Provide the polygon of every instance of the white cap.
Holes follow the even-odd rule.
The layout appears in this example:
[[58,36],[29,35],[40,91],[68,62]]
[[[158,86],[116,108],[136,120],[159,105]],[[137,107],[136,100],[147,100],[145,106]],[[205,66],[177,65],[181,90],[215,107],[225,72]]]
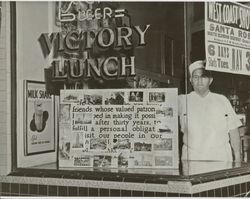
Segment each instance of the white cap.
[[205,66],[205,62],[203,60],[199,60],[197,61],[196,61],[189,65],[189,73],[191,77],[193,72],[193,71],[200,68],[205,68],[204,64]]

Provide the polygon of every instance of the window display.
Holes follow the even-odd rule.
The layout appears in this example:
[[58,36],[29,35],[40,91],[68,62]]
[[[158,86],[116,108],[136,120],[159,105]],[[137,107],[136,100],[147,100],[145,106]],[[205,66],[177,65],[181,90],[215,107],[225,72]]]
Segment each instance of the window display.
[[61,120],[59,124],[59,167],[93,167],[116,168],[178,168],[179,161],[178,152],[178,128],[177,124],[178,120],[177,99],[177,89],[106,89],[102,90],[96,89],[91,89],[87,90],[61,90],[60,99]]
[[[181,117],[176,114],[183,106],[191,112],[187,98],[183,99],[182,107],[178,107],[178,95],[190,93],[194,82],[199,83],[206,78],[203,73],[192,77],[188,70],[191,60],[202,54],[203,50],[207,50],[207,65],[213,59],[233,60],[233,57],[225,57],[228,48],[224,46],[228,40],[219,41],[211,29],[215,24],[220,22],[215,19],[212,12],[219,4],[206,4],[210,20],[206,21],[205,27],[204,42],[199,41],[204,37],[195,37],[196,33],[185,29],[187,16],[185,4],[176,2],[158,2],[152,3],[138,2],[32,2],[28,3],[20,2],[16,8],[16,30],[17,108],[17,146],[17,168],[35,167],[50,164],[56,169],[63,169],[71,167],[77,170],[93,168],[140,169],[150,168],[155,169],[181,169],[185,162],[181,161],[182,150],[183,144],[189,146],[196,138],[191,138],[187,141],[182,131],[190,130],[190,122],[189,113],[184,113]],[[235,77],[219,73],[215,70],[209,84],[211,92],[225,95],[228,90],[235,90],[239,99],[236,107],[239,113],[246,98],[239,88],[240,82]],[[234,8],[232,3],[223,3],[224,13],[223,17],[227,17],[227,9]],[[201,149],[205,147],[204,137],[197,142]],[[198,132],[211,132],[211,124],[205,131],[199,129]],[[240,53],[241,46],[233,47],[229,49],[237,49]],[[33,14],[38,11],[45,14],[41,16]],[[212,44],[216,54],[211,54]],[[195,118],[201,119],[199,111]],[[195,121],[193,125],[195,129],[198,125]],[[236,8],[240,10],[241,6],[237,4]],[[246,45],[243,51],[247,55]],[[205,60],[204,56],[196,60]],[[208,113],[215,113],[210,108]],[[229,135],[225,134],[226,143]],[[220,27],[227,26],[220,23]],[[215,124],[222,124],[217,120]],[[184,47],[191,44],[188,49]],[[200,44],[194,46],[195,42]],[[194,106],[199,105],[194,102]],[[209,118],[214,118],[213,114]]]
[[[183,32],[173,35],[161,34],[173,25],[168,20],[161,28],[156,25],[162,23],[163,16],[157,16],[144,20],[152,4],[143,3],[142,15],[138,15],[135,11],[142,7],[141,3],[81,2],[31,2],[28,7],[23,3],[17,3],[17,52],[17,78],[18,86],[17,95],[19,99],[17,107],[18,122],[17,129],[21,129],[17,135],[17,140],[21,140],[17,145],[17,167],[37,166],[50,163],[57,164],[59,159],[59,167],[85,167],[146,168],[178,168],[179,159],[178,152],[178,131],[177,98],[179,79],[166,73],[162,74],[153,72],[156,66],[158,71],[163,71],[168,59],[171,59],[171,68],[176,62],[181,69],[181,60],[173,59],[176,55],[172,50],[163,43],[152,48],[159,36],[177,41],[183,40]],[[177,6],[181,10],[183,4],[160,4],[164,7],[154,4],[154,12],[164,13],[173,6]],[[183,54],[183,47],[180,43],[175,45],[176,53]],[[151,66],[149,62],[143,63],[147,53],[151,55],[149,59],[156,63]],[[33,15],[38,10],[45,14],[41,16]],[[110,115],[111,119],[106,118],[112,108],[114,112]],[[161,50],[159,54],[155,54],[155,50]],[[161,64],[157,65],[159,58],[161,59]],[[23,111],[21,103],[26,105]],[[44,98],[40,97],[43,90]],[[21,117],[27,114],[27,118]],[[96,112],[99,107],[100,113]],[[25,94],[19,91],[24,90]],[[170,57],[166,57],[169,53]]]

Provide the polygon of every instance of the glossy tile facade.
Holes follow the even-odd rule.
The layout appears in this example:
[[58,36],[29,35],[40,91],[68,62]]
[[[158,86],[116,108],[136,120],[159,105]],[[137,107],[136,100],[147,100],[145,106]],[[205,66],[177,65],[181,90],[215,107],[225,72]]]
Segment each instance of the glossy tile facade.
[[250,182],[246,182],[248,183],[243,183],[211,190],[201,192],[193,194],[172,193],[162,192],[137,191],[127,190],[107,189],[99,188],[75,187],[71,186],[67,187],[63,186],[45,185],[21,184],[1,183],[1,191],[0,196],[114,196],[119,197],[117,196],[136,197],[176,197],[227,197],[240,196],[238,197],[250,196],[246,190],[250,190]]

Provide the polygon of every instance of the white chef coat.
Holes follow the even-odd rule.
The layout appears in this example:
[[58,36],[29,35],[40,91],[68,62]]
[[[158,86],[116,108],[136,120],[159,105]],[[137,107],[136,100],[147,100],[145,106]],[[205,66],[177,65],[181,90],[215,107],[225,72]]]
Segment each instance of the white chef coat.
[[229,131],[238,127],[241,126],[241,123],[233,109],[229,101],[225,96],[210,92],[204,97],[199,96],[194,91],[187,95],[179,95],[179,111],[181,130],[184,134],[183,139],[182,160],[205,160],[228,161],[232,161],[232,152],[231,147],[229,141]]

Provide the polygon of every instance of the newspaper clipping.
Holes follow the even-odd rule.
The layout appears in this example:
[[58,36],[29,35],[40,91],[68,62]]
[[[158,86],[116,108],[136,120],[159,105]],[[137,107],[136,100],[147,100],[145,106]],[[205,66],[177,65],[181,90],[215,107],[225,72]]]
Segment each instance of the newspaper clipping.
[[59,167],[91,167],[114,168],[178,168],[178,134],[177,89],[172,88],[168,89],[115,89],[61,90],[60,96],[59,147]]
[[209,70],[238,74],[242,74],[249,75],[250,73],[250,8],[246,6],[232,2],[205,2],[205,33],[206,53],[207,61],[206,68]]

